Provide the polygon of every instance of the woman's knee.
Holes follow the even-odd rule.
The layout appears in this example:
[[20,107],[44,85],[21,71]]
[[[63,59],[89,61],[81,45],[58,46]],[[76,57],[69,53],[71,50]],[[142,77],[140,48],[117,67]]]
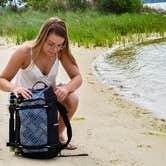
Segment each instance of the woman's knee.
[[78,95],[76,93],[72,92],[73,93],[70,93],[67,97],[64,102],[65,102],[65,104],[68,108],[69,109],[76,110],[78,105],[79,101]]

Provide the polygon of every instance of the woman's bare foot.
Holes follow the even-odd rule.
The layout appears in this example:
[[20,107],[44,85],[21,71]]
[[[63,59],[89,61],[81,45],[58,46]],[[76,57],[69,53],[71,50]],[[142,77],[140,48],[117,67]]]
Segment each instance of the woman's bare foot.
[[[75,144],[69,143],[65,149],[70,150],[74,150],[78,148],[74,145]],[[66,141],[64,137],[60,137],[59,139],[61,143],[61,144],[65,144],[66,142]]]

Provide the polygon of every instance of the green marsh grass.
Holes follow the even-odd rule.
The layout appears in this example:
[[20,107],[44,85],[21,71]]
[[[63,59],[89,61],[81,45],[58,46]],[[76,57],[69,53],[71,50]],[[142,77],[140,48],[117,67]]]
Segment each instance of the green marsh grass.
[[79,11],[73,12],[63,12],[59,11],[52,13],[46,13],[38,11],[29,10],[22,12],[15,13],[10,10],[3,10],[0,15],[0,36],[7,36],[12,38],[16,41],[16,45],[28,40],[34,39],[38,32],[41,25],[44,20],[52,16],[57,16],[64,20],[68,27],[69,35],[70,39],[73,44],[77,44],[78,46],[83,45],[87,47],[100,46],[105,47],[103,46],[111,47],[113,43],[121,42],[125,45],[126,42],[135,39],[135,35],[137,36],[137,40],[143,41],[143,37],[142,34],[146,34],[157,33],[163,36],[166,31],[166,18],[164,15],[156,14],[128,14],[128,13],[120,15],[108,14],[101,13],[96,11],[90,11],[83,12]]

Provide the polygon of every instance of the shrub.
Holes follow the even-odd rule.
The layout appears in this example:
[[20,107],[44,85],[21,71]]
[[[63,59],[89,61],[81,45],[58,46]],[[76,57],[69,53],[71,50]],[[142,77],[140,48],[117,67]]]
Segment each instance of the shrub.
[[45,0],[27,0],[28,4],[30,5],[35,9],[43,10],[44,11],[60,9],[67,10],[86,9],[84,8],[86,8],[88,3],[87,0],[62,0],[64,1],[60,0],[49,0],[51,1]]
[[5,7],[5,6],[8,1],[9,0],[0,0],[0,5],[1,7]]
[[128,12],[129,13],[133,13],[140,12],[142,8],[143,4],[142,0],[97,0],[98,4],[98,7],[105,11],[108,11],[114,13],[121,14],[119,13],[124,13]]

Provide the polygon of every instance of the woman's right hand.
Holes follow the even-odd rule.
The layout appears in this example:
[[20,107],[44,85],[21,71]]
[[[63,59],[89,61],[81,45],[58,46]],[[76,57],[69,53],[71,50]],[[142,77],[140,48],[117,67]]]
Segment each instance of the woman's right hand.
[[27,99],[31,98],[32,94],[31,91],[26,88],[22,87],[15,87],[12,91],[17,98],[19,97],[19,93],[20,94],[26,99]]

